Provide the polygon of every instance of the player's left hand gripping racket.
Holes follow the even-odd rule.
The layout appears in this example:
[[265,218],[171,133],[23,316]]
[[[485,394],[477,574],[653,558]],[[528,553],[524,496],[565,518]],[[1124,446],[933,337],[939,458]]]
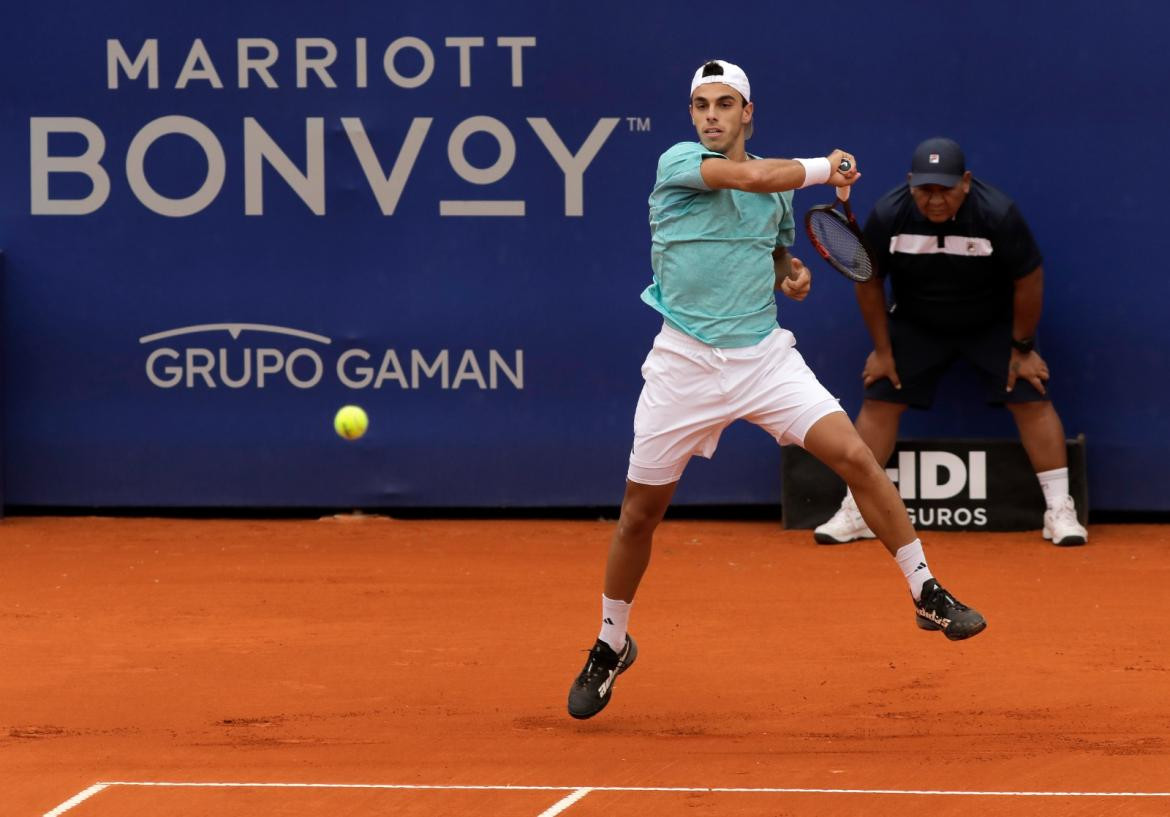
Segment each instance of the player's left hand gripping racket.
[[[810,209],[804,216],[806,231],[813,246],[828,263],[848,278],[858,282],[866,282],[874,277],[876,269],[872,256],[866,246],[848,201],[851,187],[836,187],[836,200],[831,204],[819,205]],[[847,172],[851,167],[849,160],[842,160],[838,168],[841,173]],[[836,209],[839,204],[842,210]]]

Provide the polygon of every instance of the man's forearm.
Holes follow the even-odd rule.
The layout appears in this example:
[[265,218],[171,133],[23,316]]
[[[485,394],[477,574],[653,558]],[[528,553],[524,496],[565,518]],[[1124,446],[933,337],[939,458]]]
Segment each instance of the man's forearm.
[[1016,280],[1014,286],[1012,329],[1013,339],[1022,340],[1034,337],[1041,317],[1043,292],[1043,269],[1039,267],[1025,277]]
[[886,351],[891,348],[883,281],[877,277],[866,282],[855,284],[855,292],[863,319],[872,338],[875,350]]
[[805,167],[795,159],[761,159],[748,162],[740,163],[734,169],[738,172],[734,178],[735,183],[729,182],[726,186],[733,186],[746,191],[755,192],[783,192],[800,188],[805,181]]
[[[775,193],[793,190],[813,184],[827,183],[835,186],[851,184],[860,176],[856,169],[856,162],[852,156],[838,149],[833,151],[829,156],[812,159],[758,159],[750,161],[734,161],[724,158],[707,157],[700,163],[700,171],[704,182],[713,189],[736,189],[749,192]],[[850,170],[841,170],[844,160],[848,160]]]

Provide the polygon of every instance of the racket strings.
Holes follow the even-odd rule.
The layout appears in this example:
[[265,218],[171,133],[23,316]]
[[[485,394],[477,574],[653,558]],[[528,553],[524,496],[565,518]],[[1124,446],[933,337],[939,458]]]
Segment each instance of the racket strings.
[[810,215],[808,226],[814,238],[829,255],[829,260],[842,272],[855,280],[864,281],[873,277],[874,271],[873,265],[861,242],[853,231],[831,212],[815,212]]

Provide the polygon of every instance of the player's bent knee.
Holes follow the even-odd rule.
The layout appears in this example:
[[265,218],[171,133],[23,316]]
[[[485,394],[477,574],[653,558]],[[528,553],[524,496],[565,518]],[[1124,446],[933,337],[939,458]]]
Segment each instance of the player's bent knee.
[[648,542],[657,527],[659,520],[647,517],[637,518],[623,516],[618,522],[618,539],[623,542]]
[[627,483],[627,492],[622,504],[619,522],[619,532],[624,535],[640,536],[652,533],[663,517],[678,482],[662,485],[648,485],[632,482]]
[[883,469],[878,465],[871,449],[859,438],[846,446],[840,459],[838,472],[847,482],[852,483],[856,481],[874,478],[884,473]]
[[618,539],[624,542],[648,542],[664,516],[665,509],[657,510],[643,506],[634,507],[624,506],[618,522]]

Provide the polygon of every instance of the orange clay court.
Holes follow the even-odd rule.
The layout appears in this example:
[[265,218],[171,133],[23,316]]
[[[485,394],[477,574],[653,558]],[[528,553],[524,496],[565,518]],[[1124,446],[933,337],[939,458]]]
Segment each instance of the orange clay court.
[[568,718],[564,699],[596,631],[602,568],[611,521],[405,521],[380,518],[262,521],[17,517],[0,522],[0,815],[7,817],[466,815],[598,817],[602,815],[988,815],[1164,815],[1170,813],[1170,640],[1160,614],[1170,576],[1170,527],[1149,525],[1095,525],[1090,546],[1059,550],[1036,534],[926,534],[932,569],[956,595],[988,615],[988,630],[956,644],[916,628],[903,579],[879,543],[817,547],[808,531],[785,531],[772,522],[667,521],[630,621],[642,652],[603,713],[584,723]]

